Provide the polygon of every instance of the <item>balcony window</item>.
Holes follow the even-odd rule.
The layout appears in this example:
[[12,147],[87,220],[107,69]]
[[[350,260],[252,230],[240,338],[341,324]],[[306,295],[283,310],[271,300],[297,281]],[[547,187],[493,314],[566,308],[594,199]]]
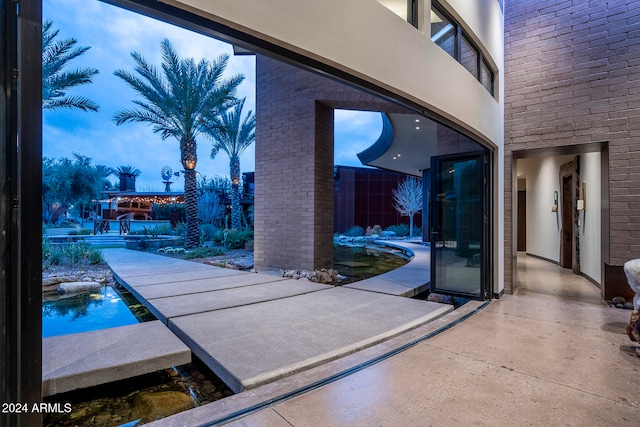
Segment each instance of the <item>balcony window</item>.
[[466,36],[461,37],[461,45],[460,62],[473,76],[478,76],[478,65],[479,53],[476,47],[470,42]]
[[493,84],[494,76],[493,72],[490,66],[484,60],[481,62],[480,75],[480,81],[483,86],[489,91],[489,93],[493,94],[494,90]]
[[436,8],[432,6],[431,13],[431,40],[438,45],[453,57],[456,58],[457,30],[457,26]]
[[490,94],[494,95],[494,72],[480,50],[465,31],[434,1],[432,1],[431,8],[431,40],[439,46],[455,59],[485,87]]

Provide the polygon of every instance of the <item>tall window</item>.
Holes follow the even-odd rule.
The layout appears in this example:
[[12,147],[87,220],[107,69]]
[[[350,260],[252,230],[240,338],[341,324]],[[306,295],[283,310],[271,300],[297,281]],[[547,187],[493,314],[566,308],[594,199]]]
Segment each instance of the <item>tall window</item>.
[[436,8],[432,7],[431,14],[431,40],[442,48],[453,57],[456,58],[456,54],[457,34],[458,30],[457,26]]
[[494,72],[481,52],[468,35],[435,1],[432,1],[431,16],[431,40],[439,46],[460,63],[468,71],[493,95],[494,91]]

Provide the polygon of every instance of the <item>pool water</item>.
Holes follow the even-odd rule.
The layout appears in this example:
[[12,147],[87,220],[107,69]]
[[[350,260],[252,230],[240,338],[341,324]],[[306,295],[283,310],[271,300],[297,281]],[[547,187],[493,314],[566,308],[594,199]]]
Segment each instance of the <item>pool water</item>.
[[396,250],[388,247],[372,246],[359,247],[341,246],[334,246],[334,269],[347,278],[341,282],[342,285],[355,282],[379,275],[396,269],[408,263],[407,257],[401,249]]
[[127,290],[108,286],[103,286],[99,291],[84,293],[51,301],[44,301],[42,307],[42,337],[48,337],[103,329],[134,324],[145,321],[155,319]]

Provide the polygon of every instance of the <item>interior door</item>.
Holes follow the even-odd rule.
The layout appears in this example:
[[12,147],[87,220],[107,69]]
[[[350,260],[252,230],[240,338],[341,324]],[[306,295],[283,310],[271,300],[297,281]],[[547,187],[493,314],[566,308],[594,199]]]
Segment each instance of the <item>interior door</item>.
[[489,228],[490,224],[489,217],[488,189],[489,185],[488,157],[484,151],[447,156],[433,157],[431,161],[432,178],[431,183],[431,292],[467,297],[473,299],[485,300],[491,298],[488,289],[488,275],[490,268]]

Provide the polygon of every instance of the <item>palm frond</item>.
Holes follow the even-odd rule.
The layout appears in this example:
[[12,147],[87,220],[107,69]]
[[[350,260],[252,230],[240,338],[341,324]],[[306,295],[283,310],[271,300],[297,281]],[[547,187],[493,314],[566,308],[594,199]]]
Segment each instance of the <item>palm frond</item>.
[[43,100],[42,108],[45,109],[55,110],[65,108],[75,108],[79,109],[83,111],[98,111],[99,107],[95,102],[87,98],[80,96],[68,96],[64,97],[57,97],[50,99]]
[[66,90],[80,85],[92,83],[92,77],[100,72],[94,68],[83,68],[68,72],[63,71],[70,61],[86,53],[91,47],[76,47],[77,39],[69,38],[62,40],[56,40],[60,30],[52,30],[52,20],[47,20],[42,24],[42,104],[44,109],[73,108],[78,108],[84,111],[97,111],[99,107],[96,103],[81,96],[67,96]]

